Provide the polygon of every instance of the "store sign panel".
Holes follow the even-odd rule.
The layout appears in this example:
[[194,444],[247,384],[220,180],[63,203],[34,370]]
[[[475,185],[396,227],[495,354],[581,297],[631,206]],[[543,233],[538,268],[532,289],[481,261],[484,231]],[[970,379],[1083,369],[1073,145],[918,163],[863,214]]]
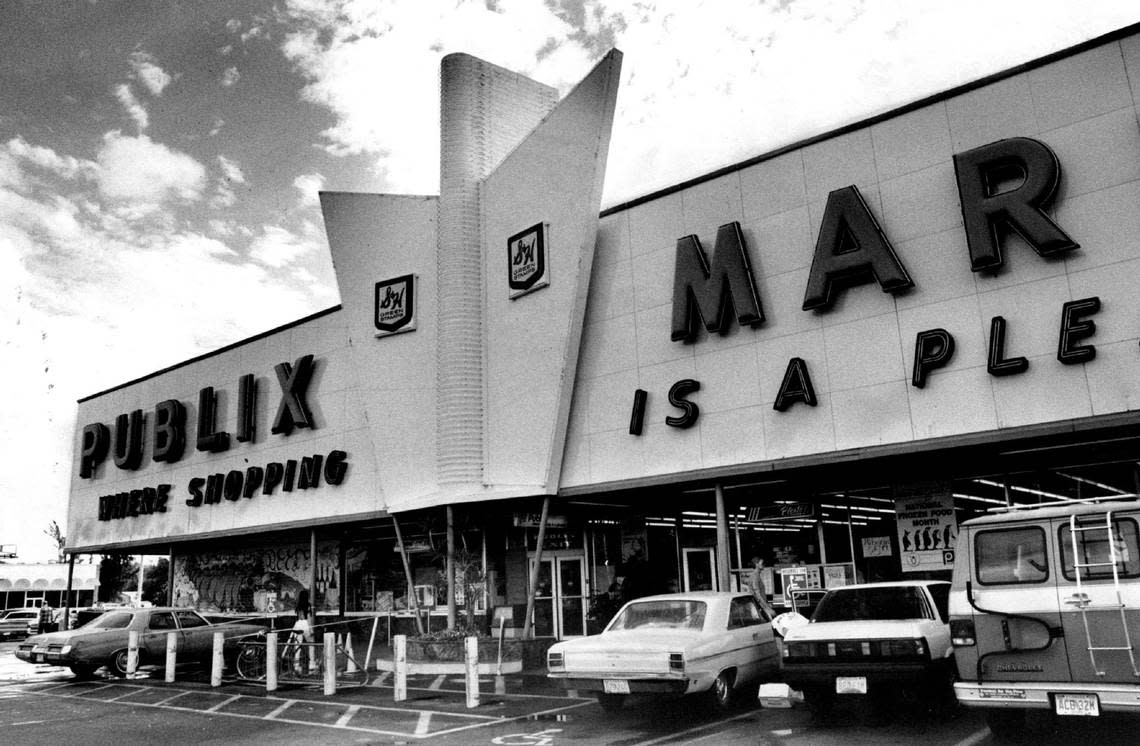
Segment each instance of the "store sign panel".
[[949,486],[940,484],[927,487],[919,487],[914,494],[896,498],[897,531],[901,557],[901,569],[905,572],[911,572],[950,569],[953,565],[958,528],[952,493]]
[[507,242],[509,298],[514,299],[550,284],[546,252],[547,242],[547,229],[545,223],[539,223],[509,237]]
[[408,274],[375,283],[375,296],[374,323],[377,337],[381,337],[416,330],[416,275]]
[[862,553],[864,558],[879,557],[888,557],[893,555],[893,553],[890,537],[886,536],[879,536],[877,537],[866,537],[862,538]]
[[814,505],[810,503],[787,503],[770,505],[754,506],[749,509],[748,516],[748,521],[767,522],[774,522],[810,518],[814,516]]

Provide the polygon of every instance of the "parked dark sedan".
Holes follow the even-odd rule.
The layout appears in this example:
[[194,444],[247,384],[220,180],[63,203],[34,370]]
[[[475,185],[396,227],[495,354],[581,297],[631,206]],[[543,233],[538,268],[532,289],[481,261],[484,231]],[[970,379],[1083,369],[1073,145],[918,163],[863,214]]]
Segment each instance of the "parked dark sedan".
[[32,636],[22,642],[16,652],[17,658],[28,662],[67,666],[79,677],[88,677],[104,665],[115,676],[126,676],[127,668],[129,632],[139,631],[139,664],[164,664],[168,633],[178,634],[178,660],[207,661],[211,658],[214,632],[222,632],[225,636],[228,654],[236,651],[236,639],[266,631],[264,626],[240,623],[212,624],[194,610],[163,607],[114,609],[105,613],[77,629]]

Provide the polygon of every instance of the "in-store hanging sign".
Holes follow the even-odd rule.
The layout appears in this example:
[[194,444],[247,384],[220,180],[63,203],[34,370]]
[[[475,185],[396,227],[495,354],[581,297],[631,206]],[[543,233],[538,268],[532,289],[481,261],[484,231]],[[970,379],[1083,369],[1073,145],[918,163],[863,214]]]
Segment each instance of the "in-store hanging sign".
[[545,223],[538,223],[510,237],[507,243],[509,297],[513,299],[549,285],[548,266],[546,254],[547,238],[547,227]]
[[748,520],[764,522],[780,521],[810,518],[814,517],[814,505],[810,503],[785,503],[769,505],[754,506],[749,509]]
[[958,527],[950,483],[932,483],[928,485],[916,485],[907,490],[910,494],[896,498],[896,512],[898,537],[902,572],[912,572],[949,569],[953,565]]
[[375,306],[374,323],[377,337],[381,337],[416,330],[416,277],[413,273],[400,276],[375,283]]

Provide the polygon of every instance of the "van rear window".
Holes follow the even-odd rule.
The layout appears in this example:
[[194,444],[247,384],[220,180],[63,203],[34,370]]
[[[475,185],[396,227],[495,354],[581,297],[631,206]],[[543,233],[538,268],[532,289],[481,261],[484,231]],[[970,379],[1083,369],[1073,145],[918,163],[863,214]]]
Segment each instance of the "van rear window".
[[[1111,542],[1104,516],[1098,516],[1095,521],[1081,521],[1075,534],[1077,559],[1080,564],[1081,580],[1111,579],[1113,575],[1113,561],[1115,561],[1117,577],[1140,577],[1140,535],[1135,519],[1117,519],[1112,522]],[[1063,574],[1066,579],[1075,580],[1076,575],[1073,557],[1073,535],[1068,524],[1062,524],[1059,533]]]
[[980,531],[976,534],[974,546],[975,574],[980,584],[1022,584],[1043,582],[1049,575],[1045,530],[1039,526],[1023,527]]

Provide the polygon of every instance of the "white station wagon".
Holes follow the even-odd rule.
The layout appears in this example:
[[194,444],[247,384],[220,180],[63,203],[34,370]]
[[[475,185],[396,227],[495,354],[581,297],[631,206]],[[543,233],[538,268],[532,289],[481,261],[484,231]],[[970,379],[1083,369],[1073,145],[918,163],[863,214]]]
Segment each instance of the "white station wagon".
[[548,650],[548,676],[559,681],[567,689],[595,693],[604,710],[619,710],[628,695],[707,693],[713,704],[724,709],[732,703],[735,691],[767,679],[778,672],[779,654],[770,619],[750,595],[725,592],[693,592],[644,597],[625,604],[601,634],[556,643]]

